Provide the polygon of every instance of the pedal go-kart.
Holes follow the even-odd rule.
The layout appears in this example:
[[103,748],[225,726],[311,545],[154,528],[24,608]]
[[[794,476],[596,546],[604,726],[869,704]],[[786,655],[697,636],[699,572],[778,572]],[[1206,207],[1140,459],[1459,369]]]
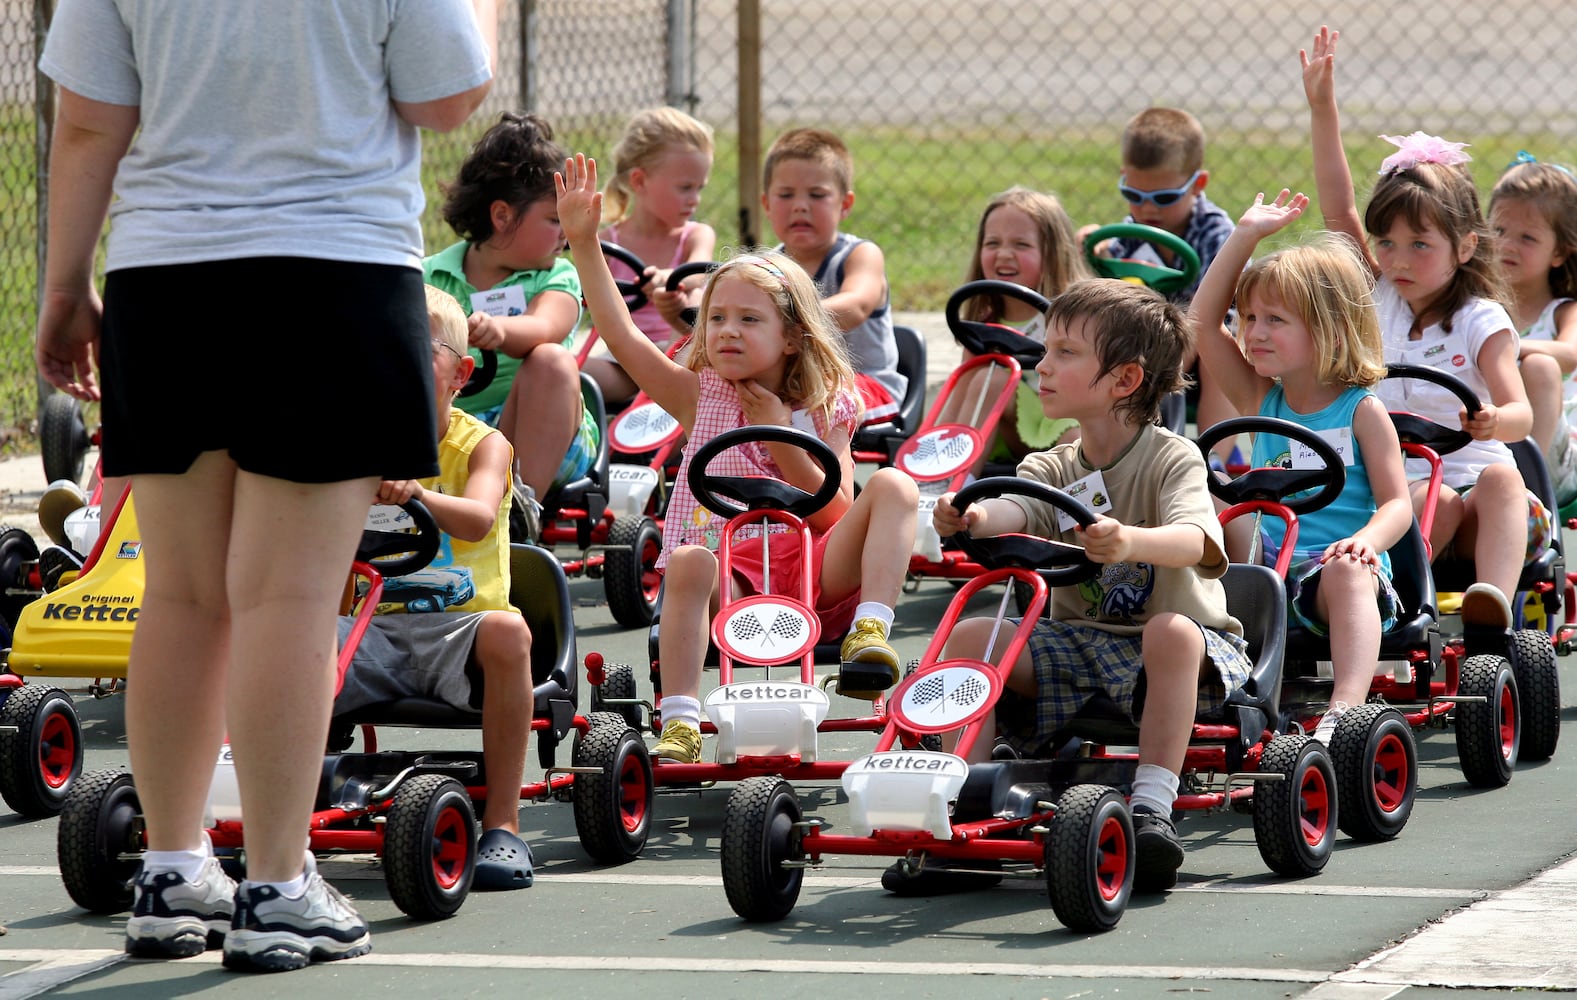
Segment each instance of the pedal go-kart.
[[[1418,785],[1416,744],[1408,718],[1376,690],[1376,700],[1352,708],[1341,716],[1329,748],[1336,775],[1339,828],[1357,841],[1378,841],[1397,837],[1409,820]],[[1228,506],[1219,516],[1224,527],[1240,516],[1275,517],[1285,526],[1273,572],[1285,581],[1298,537],[1298,516],[1323,508],[1341,494],[1346,478],[1343,460],[1331,442],[1301,425],[1269,417],[1254,416],[1228,419],[1207,430],[1198,441],[1203,456],[1220,440],[1261,433],[1284,437],[1309,454],[1286,467],[1254,468],[1227,482],[1211,477],[1211,493]],[[1327,704],[1330,680],[1319,675],[1318,662],[1330,660],[1329,639],[1288,624],[1280,713],[1287,729],[1312,732],[1321,713],[1309,714],[1310,704]],[[1407,540],[1391,550],[1394,582],[1406,610],[1394,627],[1381,638],[1381,658],[1390,658],[1398,650],[1427,650],[1439,647],[1438,626],[1430,596],[1420,593],[1418,567],[1406,557],[1410,547]],[[1464,732],[1474,732],[1471,720],[1458,717]]]
[[[1112,786],[1067,779],[1048,761],[997,761],[973,765],[965,761],[1004,688],[1008,668],[985,661],[941,658],[946,639],[972,597],[987,587],[1017,584],[1029,591],[1028,615],[1006,637],[999,661],[1010,665],[1027,642],[1052,585],[1074,584],[1095,571],[1079,547],[1020,535],[984,539],[957,538],[983,568],[955,596],[915,670],[890,693],[888,717],[873,752],[849,763],[840,776],[850,811],[850,832],[832,832],[821,820],[805,817],[793,786],[779,774],[752,776],[735,787],[727,801],[721,847],[722,876],[730,906],[748,921],[777,921],[793,910],[802,889],[805,869],[822,864],[827,854],[900,859],[918,875],[931,863],[945,860],[955,873],[1044,879],[1054,914],[1068,928],[1081,932],[1110,930],[1120,921],[1132,890],[1135,842],[1132,821],[1124,796]],[[1026,480],[995,478],[974,483],[956,496],[961,505],[1012,491],[1052,503],[1086,525],[1095,516],[1062,492]],[[922,743],[950,731],[960,733],[952,754],[920,748]],[[1004,616],[1011,586],[1005,586],[998,617]]]
[[[381,859],[391,899],[413,919],[440,919],[456,913],[469,893],[477,857],[478,826],[473,802],[485,797],[485,759],[476,751],[378,751],[374,725],[477,728],[481,718],[423,698],[406,700],[369,707],[335,719],[307,838],[313,852],[373,853]],[[529,617],[533,637],[534,735],[544,780],[521,788],[523,801],[569,797],[574,803],[577,831],[583,846],[598,862],[619,863],[639,856],[649,827],[652,786],[648,759],[638,734],[612,714],[581,716],[576,713],[575,646],[567,584],[555,559],[539,547],[520,545],[511,548],[512,597]],[[87,773],[68,790],[57,834],[57,853],[65,888],[77,904],[95,913],[114,913],[128,908],[145,837],[133,775],[118,769]],[[383,579],[421,569],[438,549],[438,529],[420,503],[410,503],[402,514],[374,508],[375,527],[364,532],[356,564],[357,622],[340,653],[341,677],[383,593]],[[213,820],[207,831],[216,851],[244,869],[244,827],[225,750],[221,750],[208,810]],[[554,766],[557,746],[574,731],[573,766]],[[355,727],[360,727],[365,745],[361,752],[348,752]]]
[[[802,560],[801,591],[793,594],[769,592],[738,599],[724,586],[710,630],[720,684],[705,697],[702,733],[716,736],[716,763],[688,764],[661,759],[653,760],[653,777],[658,787],[685,786],[771,774],[794,780],[837,780],[847,762],[822,760],[817,735],[826,732],[876,732],[886,721],[880,699],[869,716],[828,718],[832,701],[816,680],[816,663],[837,662],[838,643],[819,644],[821,624],[812,607],[810,568],[811,539],[804,522],[838,493],[842,474],[832,449],[810,433],[791,427],[750,426],[728,431],[699,446],[690,464],[689,483],[699,503],[728,522],[719,530],[719,575],[730,580],[735,553],[742,546],[763,546],[765,566],[788,559]],[[709,471],[710,463],[732,447],[781,442],[802,448],[826,473],[819,489],[810,494],[775,478],[723,476]],[[658,656],[659,616],[650,633],[651,673],[655,704],[638,698],[633,670],[626,664],[606,663],[597,652],[587,656],[588,675],[594,684],[593,709],[616,712],[637,729],[662,710]],[[764,668],[762,680],[744,680],[735,675],[736,664]],[[798,667],[797,680],[773,680],[771,667]],[[850,663],[843,676],[863,685],[871,682]]]

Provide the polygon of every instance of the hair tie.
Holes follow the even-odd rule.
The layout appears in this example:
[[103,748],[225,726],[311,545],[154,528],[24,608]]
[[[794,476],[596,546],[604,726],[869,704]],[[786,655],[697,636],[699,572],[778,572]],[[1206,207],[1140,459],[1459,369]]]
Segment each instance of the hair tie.
[[1403,172],[1425,163],[1436,163],[1449,166],[1469,162],[1472,158],[1462,150],[1469,144],[1453,142],[1419,131],[1404,137],[1383,135],[1379,137],[1398,147],[1398,151],[1385,158],[1382,162],[1379,172],[1382,176]]
[[741,254],[734,257],[731,262],[735,262],[757,266],[777,278],[781,285],[787,289],[788,281],[786,276],[781,268],[767,258],[754,254]]
[[[1514,167],[1526,164],[1536,164],[1540,162],[1534,155],[1525,150],[1520,150],[1506,166],[1505,170],[1509,170]],[[1570,167],[1560,164],[1544,164],[1550,166],[1572,177],[1577,178],[1577,176]]]

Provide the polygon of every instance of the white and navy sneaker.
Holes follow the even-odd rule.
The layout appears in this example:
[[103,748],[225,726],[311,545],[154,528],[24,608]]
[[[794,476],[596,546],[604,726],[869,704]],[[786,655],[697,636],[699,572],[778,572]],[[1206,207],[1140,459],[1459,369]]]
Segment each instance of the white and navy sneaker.
[[306,859],[306,887],[299,897],[286,897],[272,886],[244,882],[237,890],[233,922],[224,940],[223,965],[231,970],[273,972],[300,969],[314,961],[332,961],[364,955],[371,950],[368,926],[347,899],[319,876],[314,859],[309,853]]
[[125,952],[138,957],[184,958],[199,955],[208,947],[220,947],[232,923],[236,884],[223,870],[217,860],[211,857],[206,860],[197,883],[189,882],[176,872],[139,872],[134,882],[135,902],[126,929]]

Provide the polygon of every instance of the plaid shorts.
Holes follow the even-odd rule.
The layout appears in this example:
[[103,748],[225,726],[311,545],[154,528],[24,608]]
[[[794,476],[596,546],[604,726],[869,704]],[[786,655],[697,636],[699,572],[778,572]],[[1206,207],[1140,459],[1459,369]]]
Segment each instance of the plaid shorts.
[[[1023,756],[1037,754],[1097,693],[1104,693],[1133,720],[1136,694],[1142,674],[1142,635],[1126,636],[1050,619],[1037,622],[1028,642],[1038,694],[1033,700],[1005,690],[996,711],[999,734]],[[1215,668],[1215,674],[1201,676],[1195,715],[1208,716],[1220,710],[1229,692],[1242,687],[1252,667],[1243,638],[1200,625],[1205,642],[1205,656]]]
[[[1316,601],[1320,572],[1323,565],[1319,557],[1312,557],[1295,562],[1289,569],[1286,580],[1286,591],[1290,618],[1294,623],[1321,637],[1328,636],[1328,624],[1320,620]],[[1388,632],[1393,628],[1401,612],[1401,601],[1388,574],[1381,572],[1373,572],[1380,585],[1375,596],[1382,632]]]
[[[601,441],[601,430],[594,416],[583,404],[580,425],[566,453],[556,474],[551,488],[556,489],[585,476],[595,460]],[[499,406],[476,412],[473,416],[496,428],[503,407]]]

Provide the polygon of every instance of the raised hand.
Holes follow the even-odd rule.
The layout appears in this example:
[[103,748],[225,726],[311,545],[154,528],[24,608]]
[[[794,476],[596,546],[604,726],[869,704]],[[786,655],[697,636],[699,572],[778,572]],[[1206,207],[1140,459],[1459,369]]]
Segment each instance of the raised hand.
[[1334,75],[1334,64],[1335,52],[1340,33],[1322,26],[1315,37],[1312,52],[1300,49],[1299,55],[1302,68],[1302,78],[1307,99],[1310,106],[1333,104],[1335,100]]
[[568,241],[572,243],[596,240],[601,220],[602,195],[598,189],[595,160],[578,153],[566,161],[564,172],[554,174],[560,224]]
[[1257,194],[1254,202],[1245,212],[1236,225],[1259,240],[1279,231],[1300,217],[1310,200],[1302,193],[1292,194],[1289,189],[1283,188],[1272,203],[1265,204],[1263,191]]

